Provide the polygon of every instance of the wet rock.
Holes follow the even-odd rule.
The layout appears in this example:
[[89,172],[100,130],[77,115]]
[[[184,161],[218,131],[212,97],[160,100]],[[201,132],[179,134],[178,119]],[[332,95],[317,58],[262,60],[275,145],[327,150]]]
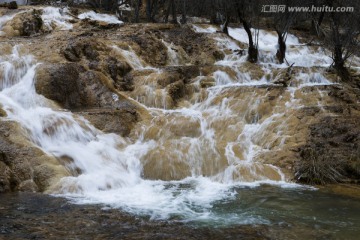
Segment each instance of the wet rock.
[[94,39],[84,39],[80,38],[78,39],[70,42],[65,48],[62,52],[65,58],[69,61],[73,62],[77,62],[81,60],[83,56],[88,60],[91,61],[98,61],[100,55],[98,51],[98,50],[103,47],[99,45],[103,45]]
[[356,98],[355,96],[351,96],[353,95],[349,89],[337,88],[339,87],[333,86],[330,92],[329,91],[329,96],[336,98],[349,104],[354,103],[354,101]]
[[289,84],[292,78],[292,65],[286,69],[283,69],[278,72],[273,81],[273,84],[278,84],[284,86],[282,87],[287,87]]
[[[12,175],[10,168],[4,163],[2,159],[0,159],[0,193],[7,192],[11,191],[11,173]],[[3,152],[0,152],[0,158],[5,156]]]
[[217,60],[223,59],[223,55],[218,50],[215,44],[212,39],[208,38],[206,34],[194,32],[190,27],[179,27],[177,28],[173,28],[164,32],[163,31],[163,36],[166,41],[182,48],[188,56],[191,63],[197,65],[202,65],[213,64]]
[[39,190],[39,189],[35,182],[31,179],[24,181],[19,184],[18,189],[19,191],[24,192],[38,192]]
[[109,57],[106,62],[107,62],[107,70],[109,74],[114,81],[117,89],[123,91],[132,91],[134,87],[133,88],[133,83],[131,75],[127,75],[131,70],[132,72],[132,67],[125,61],[117,60],[117,59],[113,57]]
[[40,12],[36,10],[33,10],[32,14],[28,17],[24,19],[23,20],[23,25],[21,33],[22,36],[30,36],[39,33],[41,30],[43,23]]
[[167,62],[168,57],[166,53],[167,51],[166,46],[162,43],[160,39],[150,32],[146,33],[141,33],[134,36],[132,36],[131,40],[136,43],[139,47],[134,49],[137,53],[137,54],[141,56],[143,60],[153,66],[165,66]]
[[219,61],[224,59],[225,58],[225,54],[222,52],[218,50],[214,50],[213,53],[212,53],[216,61]]
[[77,62],[81,60],[82,52],[82,51],[81,47],[74,44],[70,44],[64,49],[63,53],[65,58],[69,61],[73,62]]
[[117,110],[97,110],[81,112],[80,114],[92,123],[96,128],[101,130],[107,133],[115,133],[125,137],[129,135],[134,126],[139,120],[139,116],[137,112],[132,108],[128,108],[124,107],[124,108]]
[[167,89],[168,93],[172,98],[175,101],[179,100],[181,98],[185,95],[185,85],[183,81],[179,80],[179,81],[173,83],[168,86]]
[[212,77],[207,77],[203,78],[200,82],[200,86],[203,88],[206,88],[215,86],[216,84],[216,82],[214,78]]
[[41,65],[38,69],[36,77],[36,82],[35,86],[38,93],[44,95],[45,97],[58,102],[67,108],[75,108],[84,105],[81,101],[81,92],[80,87],[78,82],[80,77],[81,72],[86,71],[80,65],[74,64],[58,64],[60,65],[51,66]]
[[39,34],[44,31],[43,30],[43,23],[41,17],[41,10],[39,10],[33,9],[32,11],[28,11],[16,14],[14,18],[6,23],[3,27],[2,29],[6,34],[6,35],[10,37],[15,36],[31,36]]
[[95,127],[106,132],[113,132],[123,136],[127,136],[133,128],[136,122],[141,119],[139,107],[125,97],[116,92],[112,80],[107,77],[101,72],[90,70],[86,71],[80,64],[68,63],[53,65],[40,65],[37,74],[35,87],[37,92],[43,95],[47,98],[55,101],[62,105],[63,107],[77,111],[90,121]]
[[[1,122],[0,127],[0,191],[45,191],[54,183],[58,181],[61,177],[68,176],[68,173],[64,167],[53,157],[47,155],[27,139],[23,131],[17,123],[9,121]],[[43,175],[36,171],[37,167],[44,164],[48,165],[49,172],[51,170],[53,174]]]
[[35,85],[37,92],[52,100],[56,101],[66,108],[72,109],[102,107],[123,108],[125,101],[124,97],[120,96],[113,92],[113,82],[102,73],[97,71],[91,71],[93,70],[86,71],[85,68],[78,64],[64,63],[65,64],[51,65],[43,65],[39,67],[36,78],[36,83]]
[[43,165],[35,166],[34,169],[34,176],[33,180],[41,191],[45,191],[47,187],[49,187],[51,184],[51,179],[56,176],[56,172],[53,168],[46,164],[41,164]]
[[0,117],[6,117],[7,115],[6,111],[1,108],[1,104],[0,107]]
[[168,181],[173,180],[180,180],[185,178],[191,175],[190,167],[185,160],[181,158],[177,153],[173,151],[169,151],[165,148],[157,148],[150,151],[145,158],[143,168],[143,175],[145,179],[160,180]]
[[199,66],[169,66],[165,68],[165,72],[166,71],[171,74],[179,74],[180,76],[181,77],[177,79],[179,80],[184,80],[184,83],[189,83],[191,79],[192,79],[202,74],[201,73]]

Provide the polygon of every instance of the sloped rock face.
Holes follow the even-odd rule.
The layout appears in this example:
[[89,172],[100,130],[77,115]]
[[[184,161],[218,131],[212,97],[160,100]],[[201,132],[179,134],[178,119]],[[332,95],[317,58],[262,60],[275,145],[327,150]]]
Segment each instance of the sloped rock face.
[[35,192],[36,191],[45,191],[53,184],[63,177],[69,175],[68,171],[55,158],[48,155],[38,148],[27,139],[24,132],[17,123],[3,120],[0,119],[0,192],[19,191]]
[[131,36],[131,41],[137,44],[138,45],[137,52],[140,56],[142,56],[145,61],[153,66],[165,66],[167,62],[167,58],[166,49],[164,45],[161,41],[161,39],[158,32],[147,31]]
[[91,122],[96,128],[101,130],[107,133],[115,133],[125,137],[128,137],[135,125],[140,119],[139,113],[131,106],[125,106],[121,108],[113,110],[102,109],[88,110],[84,110],[78,113]]
[[42,65],[38,70],[37,75],[36,88],[37,92],[41,94],[47,98],[55,101],[64,107],[76,111],[90,121],[97,128],[106,132],[113,132],[125,136],[129,135],[131,130],[136,123],[141,119],[138,107],[133,103],[120,94],[116,92],[112,86],[112,82],[101,72],[91,70],[87,70],[79,64],[67,63],[62,64],[50,65]]
[[93,108],[99,107],[112,108],[120,108],[126,105],[128,106],[132,104],[126,101],[125,97],[119,95],[112,91],[112,82],[103,74],[97,71],[87,70],[79,64],[65,63],[64,64],[48,65],[43,65],[39,67],[37,74],[35,87],[38,93],[43,95],[47,98],[55,101],[59,103],[64,107],[70,109]]
[[220,60],[224,57],[223,53],[219,52],[212,40],[207,37],[206,34],[193,32],[190,27],[184,27],[182,28],[175,28],[168,31],[163,31],[163,36],[166,41],[182,48],[187,56],[190,62],[195,65],[204,65],[213,64],[216,60]]
[[[316,184],[321,184],[341,182],[352,183],[358,183],[360,176],[360,108],[358,104],[360,90],[354,86],[352,81],[344,83],[342,87],[336,86],[332,86],[328,92],[328,96],[333,100],[333,105],[325,106],[326,111],[332,112],[331,115],[321,117],[315,123],[310,125],[306,143],[299,148],[298,159],[295,164],[295,179],[301,182]],[[310,114],[315,118],[321,110],[312,109],[307,113]]]

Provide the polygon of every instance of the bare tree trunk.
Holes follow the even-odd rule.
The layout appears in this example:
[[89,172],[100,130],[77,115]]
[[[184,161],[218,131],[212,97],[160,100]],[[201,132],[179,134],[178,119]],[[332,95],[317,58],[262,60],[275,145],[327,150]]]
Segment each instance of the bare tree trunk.
[[225,22],[223,26],[223,30],[222,28],[223,33],[224,33],[229,36],[228,26],[230,21],[230,20],[229,16],[226,16],[226,18]]
[[153,0],[152,3],[152,9],[151,18],[153,22],[157,21],[155,19],[158,9],[158,0]]
[[146,13],[148,21],[149,21],[153,20],[151,19],[152,13],[151,14],[152,10],[152,2],[151,0],[147,0],[146,3]]
[[256,63],[258,59],[258,50],[256,46],[254,45],[253,36],[252,36],[250,24],[244,19],[240,9],[238,5],[237,8],[238,16],[240,20],[240,21],[243,25],[246,32],[248,36],[248,41],[249,45],[248,52],[248,61],[254,63]]
[[135,11],[134,22],[138,23],[139,21],[139,14],[140,10],[141,0],[137,0],[135,3]]
[[177,24],[177,16],[176,7],[175,0],[172,0],[170,1],[171,5],[171,11],[172,19],[172,23]]
[[188,0],[184,0],[182,1],[183,3],[183,8],[182,13],[181,24],[185,24],[187,22],[186,13],[186,1]]
[[166,15],[165,13],[164,22],[167,23],[168,23],[168,21],[170,13],[171,13],[172,17],[172,21],[170,22],[175,23],[177,23],[176,12],[176,6],[174,0],[169,0]]
[[286,45],[284,37],[284,33],[283,35],[280,31],[277,31],[278,37],[278,49],[276,55],[276,56],[278,60],[281,64],[284,63],[286,51]]
[[217,16],[216,7],[215,0],[211,0],[210,9],[210,22],[211,24],[215,24],[219,23],[217,21]]

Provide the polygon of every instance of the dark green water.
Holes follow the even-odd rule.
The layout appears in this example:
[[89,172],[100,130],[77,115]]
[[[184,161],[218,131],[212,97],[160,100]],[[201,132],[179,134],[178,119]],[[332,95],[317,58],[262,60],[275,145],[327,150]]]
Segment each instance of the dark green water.
[[[236,189],[237,195],[233,200],[225,202],[219,202],[214,205],[213,212],[221,216],[221,219],[228,219],[217,225],[226,225],[239,223],[244,224],[248,224],[261,222],[269,226],[271,231],[277,238],[286,239],[310,239],[314,238],[327,239],[360,239],[360,199],[353,197],[330,193],[326,190],[294,189],[285,189],[273,186],[262,186],[255,188],[240,188]],[[202,222],[203,225],[212,224],[208,222]]]

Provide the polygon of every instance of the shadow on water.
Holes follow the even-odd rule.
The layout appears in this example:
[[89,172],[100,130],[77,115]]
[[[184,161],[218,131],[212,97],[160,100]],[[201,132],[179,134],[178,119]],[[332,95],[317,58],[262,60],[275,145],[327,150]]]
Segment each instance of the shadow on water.
[[239,187],[234,189],[237,194],[231,199],[214,203],[208,218],[194,222],[183,222],[181,217],[166,221],[154,221],[145,216],[134,216],[115,209],[104,210],[101,205],[75,205],[62,198],[57,198],[46,195],[25,193],[3,194],[0,198],[0,239],[158,239],[356,239],[360,234],[360,204],[359,199],[330,193],[323,190],[295,189],[285,189],[274,186],[263,186],[254,188],[246,187]]

